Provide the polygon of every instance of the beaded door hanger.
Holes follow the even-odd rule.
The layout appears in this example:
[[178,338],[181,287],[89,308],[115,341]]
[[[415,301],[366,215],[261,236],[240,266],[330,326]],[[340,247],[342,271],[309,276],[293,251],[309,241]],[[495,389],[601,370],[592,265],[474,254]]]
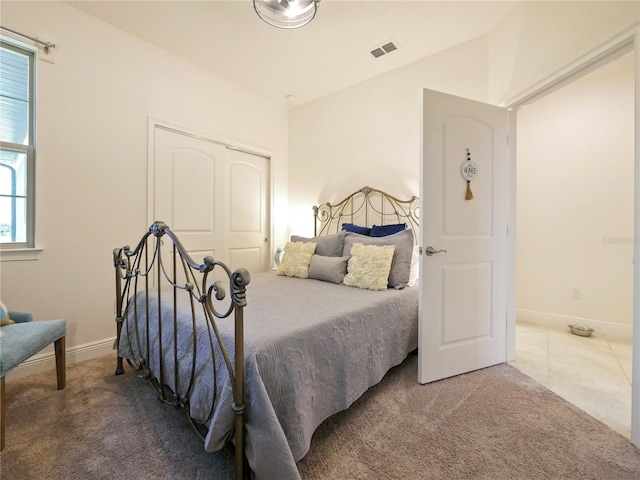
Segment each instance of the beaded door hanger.
[[466,160],[462,162],[461,169],[461,173],[464,180],[466,180],[467,185],[465,197],[465,200],[471,200],[474,198],[471,189],[470,185],[471,181],[477,176],[478,172],[478,168],[476,164],[471,160],[471,155],[470,150],[468,147],[466,150]]

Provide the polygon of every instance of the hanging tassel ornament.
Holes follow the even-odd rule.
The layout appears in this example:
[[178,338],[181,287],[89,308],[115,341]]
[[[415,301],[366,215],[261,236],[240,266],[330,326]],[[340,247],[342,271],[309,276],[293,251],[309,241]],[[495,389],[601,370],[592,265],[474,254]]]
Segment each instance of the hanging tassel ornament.
[[470,186],[470,182],[468,179],[467,184],[467,186],[466,191],[465,200],[471,200],[474,198]]
[[466,182],[466,189],[465,200],[469,201],[474,198],[473,194],[471,190],[470,183],[477,175],[478,171],[477,165],[471,160],[471,156],[470,149],[466,148],[466,160],[462,162],[461,168],[461,172],[462,176]]

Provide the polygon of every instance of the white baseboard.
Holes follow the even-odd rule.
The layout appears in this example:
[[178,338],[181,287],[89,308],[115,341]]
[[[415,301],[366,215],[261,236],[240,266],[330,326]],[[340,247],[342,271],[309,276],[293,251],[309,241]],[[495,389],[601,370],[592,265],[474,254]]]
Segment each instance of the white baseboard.
[[[51,346],[48,349],[30,358],[11,371],[6,377],[7,380],[21,378],[30,375],[47,371],[52,371],[55,376],[55,354]],[[113,351],[115,337],[105,339],[77,346],[66,349],[66,364],[68,365],[90,359],[105,355]]]
[[549,325],[566,328],[570,324],[580,324],[594,329],[594,336],[599,334],[607,336],[621,338],[627,340],[632,340],[633,336],[633,326],[599,320],[542,312],[523,309],[516,309],[516,315],[517,321],[522,321],[537,324]]

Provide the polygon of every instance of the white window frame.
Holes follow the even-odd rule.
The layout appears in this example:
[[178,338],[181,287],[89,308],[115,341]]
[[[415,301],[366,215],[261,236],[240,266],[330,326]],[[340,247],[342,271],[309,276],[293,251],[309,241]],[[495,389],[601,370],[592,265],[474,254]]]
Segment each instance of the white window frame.
[[41,250],[36,248],[35,235],[35,164],[36,136],[36,80],[37,48],[22,43],[6,37],[0,37],[0,43],[2,47],[29,56],[29,90],[28,133],[29,143],[25,145],[1,141],[0,145],[3,150],[11,150],[25,155],[27,164],[26,197],[26,238],[24,242],[0,243],[0,261],[11,260],[24,260],[35,259]]

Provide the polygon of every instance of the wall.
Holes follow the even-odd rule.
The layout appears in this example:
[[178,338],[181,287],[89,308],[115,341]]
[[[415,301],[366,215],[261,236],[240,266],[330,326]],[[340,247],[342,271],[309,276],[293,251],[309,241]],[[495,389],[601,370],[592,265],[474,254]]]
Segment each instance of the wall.
[[[450,90],[471,98],[486,98],[487,86],[484,80],[487,76],[486,40],[481,39],[433,56],[428,59],[374,78],[330,96],[291,110],[289,126],[289,186],[291,233],[313,234],[313,225],[310,206],[319,202],[338,200],[365,185],[381,189],[401,198],[419,194],[419,166],[421,107],[421,88],[427,84],[431,88],[444,91]],[[467,76],[469,69],[478,72],[475,82],[469,82]]]
[[640,19],[640,2],[592,1],[560,1],[538,2],[521,2],[504,21],[489,34],[489,58],[491,74],[489,81],[489,103],[508,105],[513,97],[546,81],[547,77],[559,71],[631,26],[637,25]]
[[[134,245],[147,228],[147,128],[149,116],[235,141],[273,155],[275,201],[274,210],[285,211],[287,203],[287,111],[104,23],[62,2],[2,2],[2,25],[59,44],[54,64],[38,61],[37,159],[36,176],[37,244],[44,249],[38,260],[0,262],[1,299],[11,308],[29,310],[39,319],[64,318],[68,321],[67,345],[71,360],[111,349],[109,339],[115,336],[112,248],[129,244]],[[283,244],[286,221],[276,218],[276,245]]]
[[640,5],[636,2],[523,2],[489,34],[362,83],[327,97],[291,109],[289,126],[289,212],[291,232],[307,234],[312,230],[312,223],[308,218],[309,206],[320,201],[335,200],[366,184],[400,195],[417,194],[419,189],[420,133],[420,90],[426,88],[494,104],[501,104],[544,79],[638,21],[640,17]]
[[632,55],[628,55],[546,96],[518,112],[518,199],[517,296],[518,319],[562,325],[573,323],[585,324],[603,333],[631,338],[633,303],[634,123],[634,63]]

